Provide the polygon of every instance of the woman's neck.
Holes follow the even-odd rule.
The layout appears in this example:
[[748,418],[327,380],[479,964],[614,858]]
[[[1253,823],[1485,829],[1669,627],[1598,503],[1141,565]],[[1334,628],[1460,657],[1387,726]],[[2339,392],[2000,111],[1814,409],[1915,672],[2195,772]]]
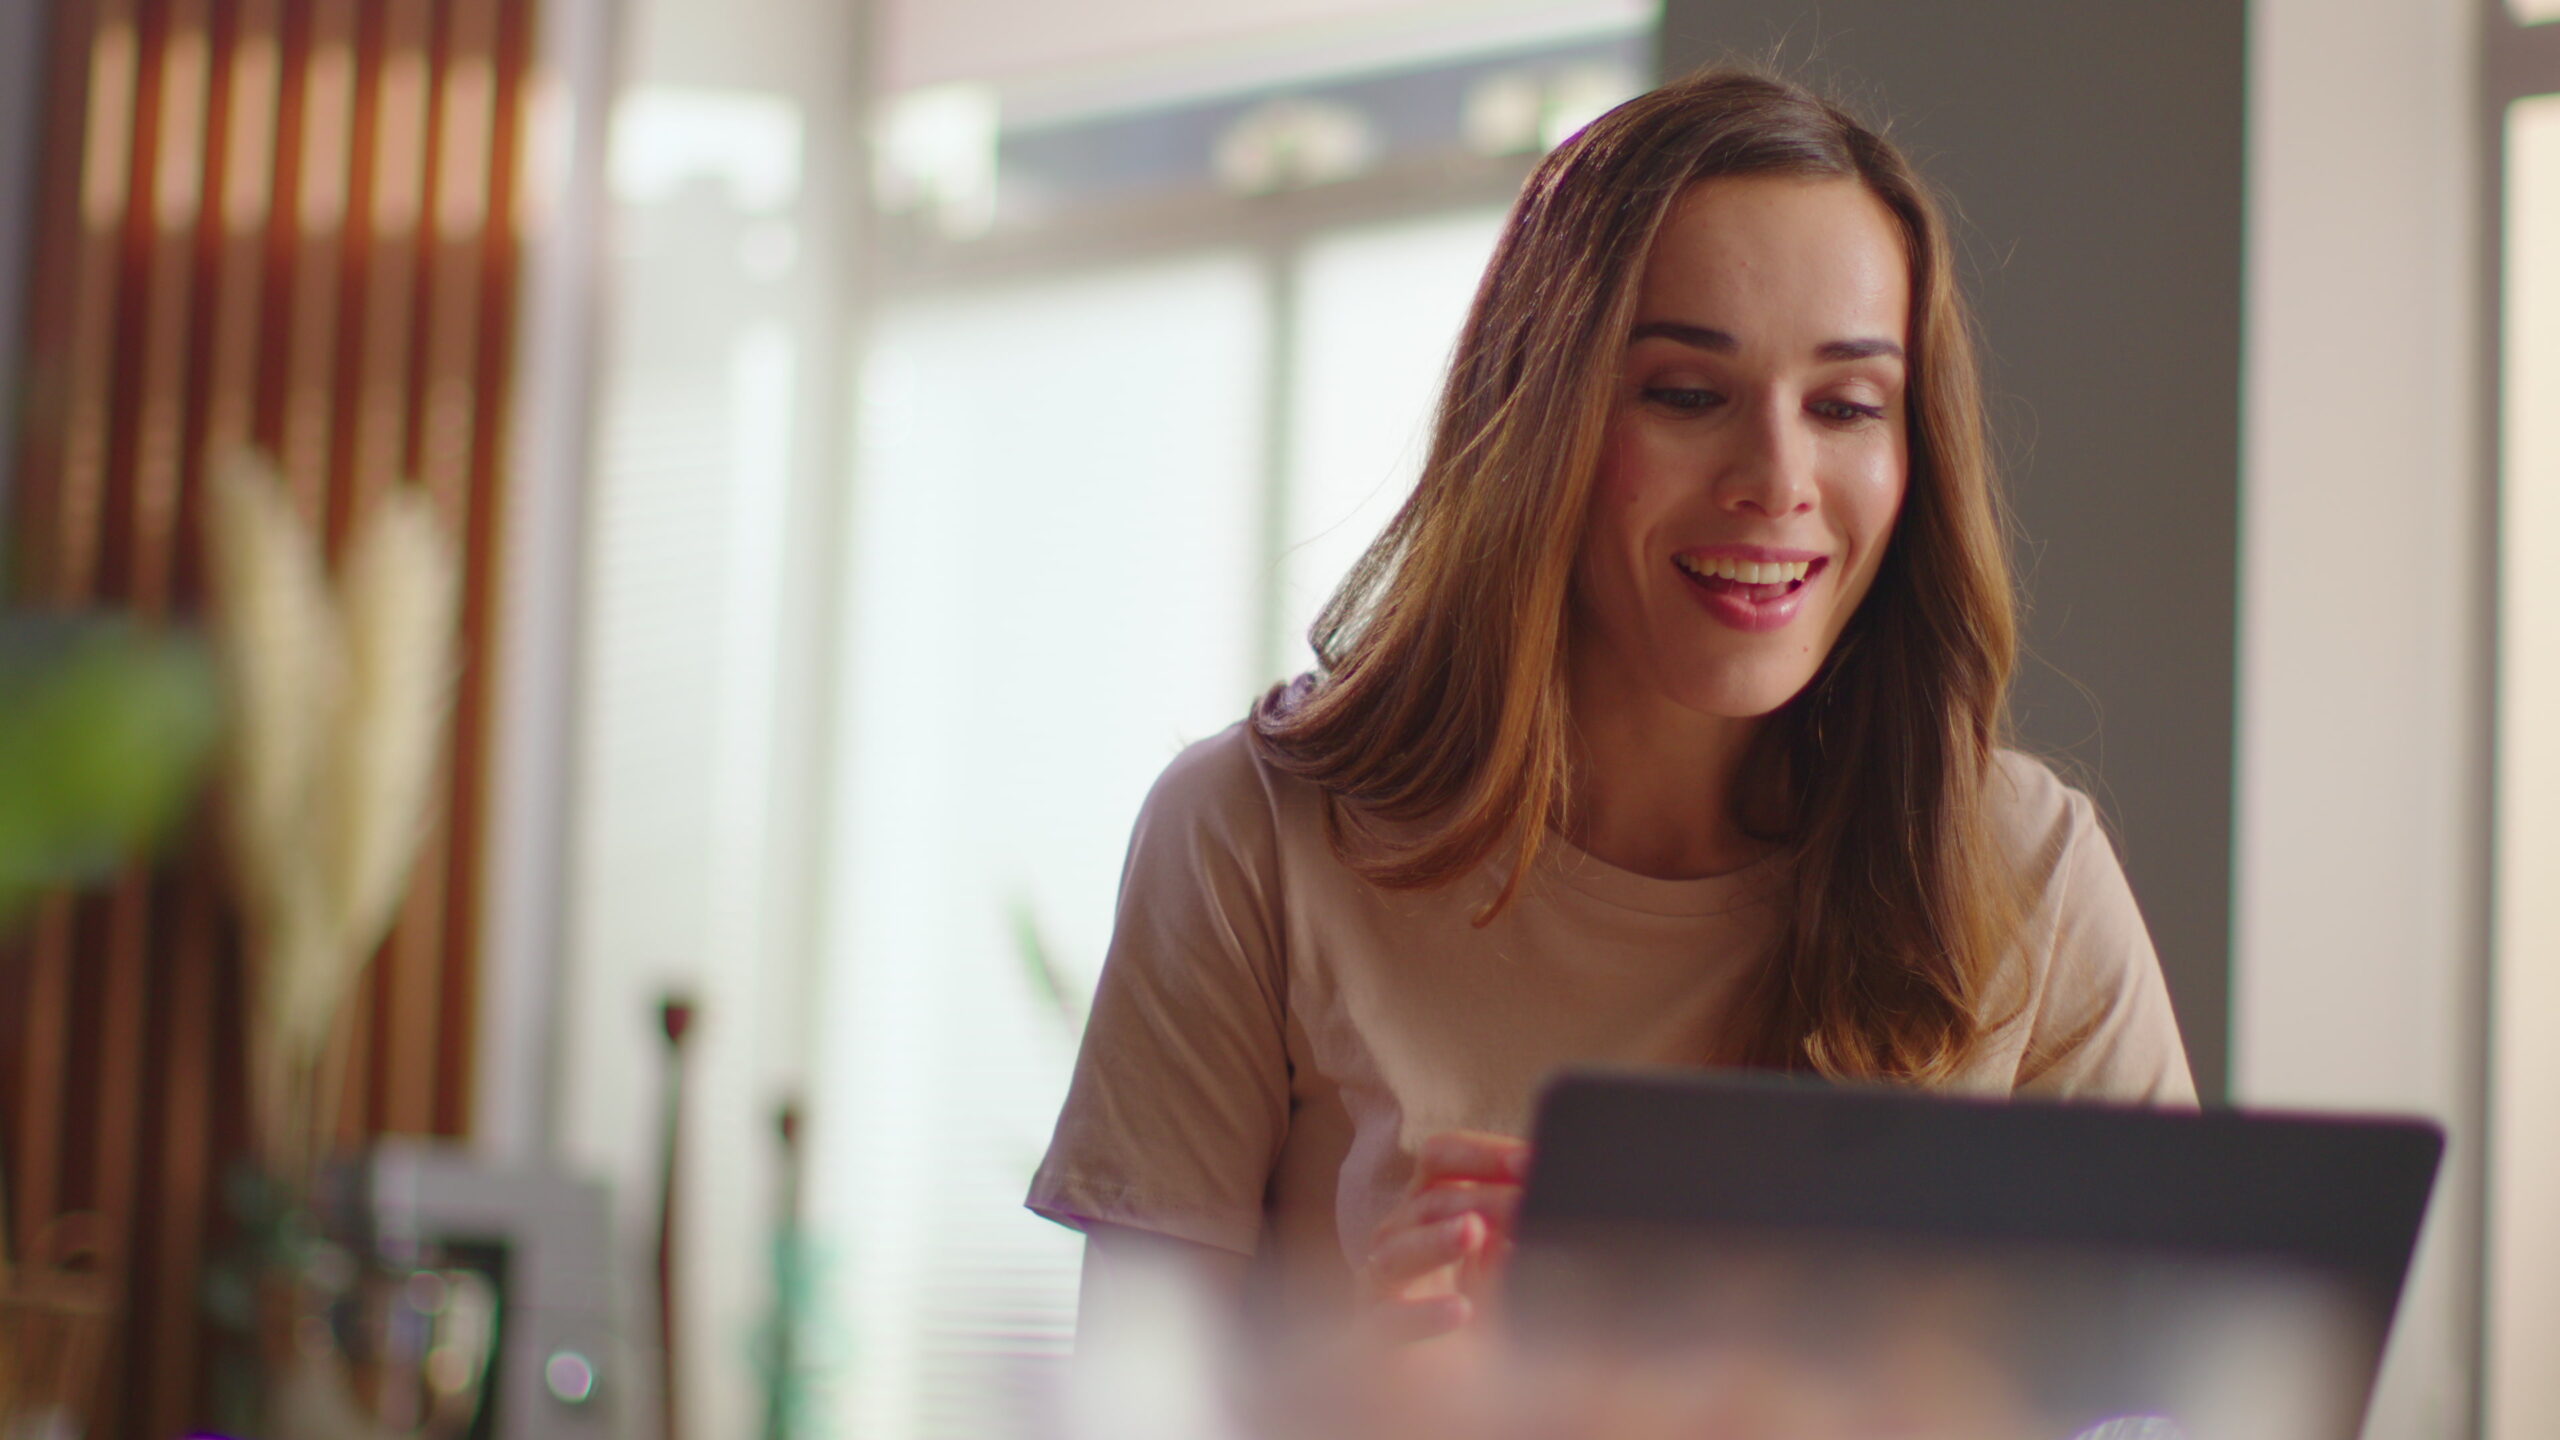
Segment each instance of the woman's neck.
[[1656,878],[1701,878],[1729,873],[1762,858],[1769,846],[1749,835],[1736,818],[1739,774],[1763,720],[1705,716],[1677,704],[1650,686],[1631,685],[1626,670],[1578,645],[1567,676],[1573,736],[1572,802],[1562,828],[1574,845],[1610,865]]

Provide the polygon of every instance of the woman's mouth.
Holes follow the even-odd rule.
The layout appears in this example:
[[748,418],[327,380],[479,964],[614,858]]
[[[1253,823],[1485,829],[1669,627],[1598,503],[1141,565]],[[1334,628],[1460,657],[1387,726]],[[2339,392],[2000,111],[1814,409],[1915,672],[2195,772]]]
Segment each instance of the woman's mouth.
[[1761,560],[1719,555],[1683,554],[1673,556],[1675,566],[1690,592],[1714,618],[1732,628],[1757,634],[1780,629],[1796,617],[1805,590],[1828,567],[1828,558]]

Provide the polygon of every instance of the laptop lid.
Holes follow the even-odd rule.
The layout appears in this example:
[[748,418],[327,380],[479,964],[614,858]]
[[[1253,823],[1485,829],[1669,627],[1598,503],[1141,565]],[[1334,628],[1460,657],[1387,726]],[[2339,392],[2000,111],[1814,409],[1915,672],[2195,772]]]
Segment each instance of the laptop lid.
[[1711,1348],[1774,1346],[1789,1355],[1853,1356],[1841,1383],[1868,1383],[1923,1341],[1984,1365],[1985,1385],[2013,1385],[2026,1433],[2060,1437],[2146,1417],[2164,1428],[2122,1434],[2342,1440],[2358,1429],[2443,1148],[2440,1130],[2422,1121],[1984,1100],[1739,1073],[1578,1071],[1559,1077],[1541,1099],[1506,1300],[1518,1330],[1582,1344],[1612,1337],[1657,1351],[1685,1335]]

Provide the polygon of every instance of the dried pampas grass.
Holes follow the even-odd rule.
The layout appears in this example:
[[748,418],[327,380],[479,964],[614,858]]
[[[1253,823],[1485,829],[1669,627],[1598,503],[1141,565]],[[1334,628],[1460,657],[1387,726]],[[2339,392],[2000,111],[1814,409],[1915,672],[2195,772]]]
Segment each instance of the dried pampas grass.
[[317,540],[270,467],[252,452],[234,451],[212,466],[205,531],[213,597],[212,630],[222,674],[228,719],[224,774],[231,859],[251,919],[266,923],[283,891],[313,874],[311,817],[318,778],[317,758],[335,724],[345,662]]
[[342,941],[371,947],[391,926],[431,811],[433,779],[455,684],[454,636],[460,595],[455,560],[430,496],[406,487],[382,494],[355,540],[340,591],[348,680],[325,798],[332,821],[328,853]]
[[252,985],[249,1049],[260,1146],[280,1173],[296,1175],[315,1157],[335,1096],[319,1074],[355,982],[392,924],[435,805],[433,787],[448,723],[457,664],[458,561],[428,495],[405,485],[383,493],[360,520],[335,597],[328,590],[318,542],[270,462],[241,450],[214,465],[206,530],[214,597],[213,633],[231,719],[223,762],[231,871],[249,931]]

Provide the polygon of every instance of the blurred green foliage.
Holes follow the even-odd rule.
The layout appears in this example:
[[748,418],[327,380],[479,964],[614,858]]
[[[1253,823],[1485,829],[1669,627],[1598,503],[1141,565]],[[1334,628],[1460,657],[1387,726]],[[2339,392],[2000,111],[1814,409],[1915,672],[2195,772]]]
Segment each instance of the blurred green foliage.
[[0,930],[8,927],[38,890],[95,881],[163,837],[186,810],[219,727],[219,686],[207,647],[193,635],[110,615],[0,615]]

